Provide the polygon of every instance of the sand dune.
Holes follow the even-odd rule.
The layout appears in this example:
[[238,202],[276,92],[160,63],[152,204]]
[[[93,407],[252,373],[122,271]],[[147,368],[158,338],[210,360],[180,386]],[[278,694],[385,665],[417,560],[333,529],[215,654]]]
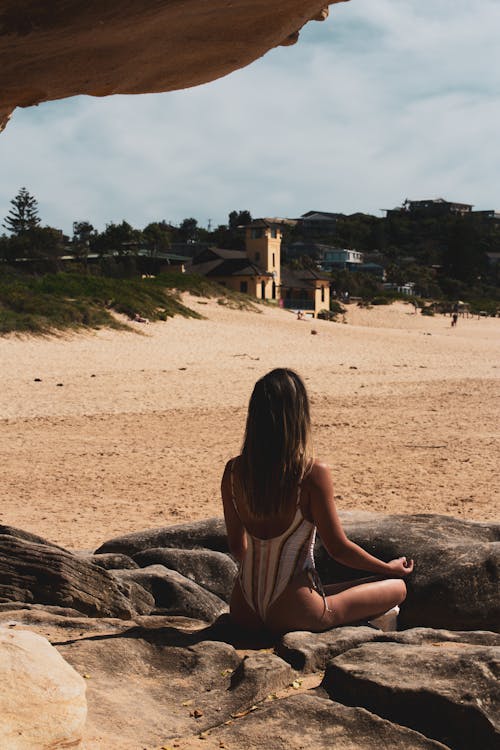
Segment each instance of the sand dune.
[[499,430],[500,319],[461,319],[454,330],[448,317],[423,318],[403,303],[366,310],[351,306],[344,322],[298,321],[288,312],[266,307],[260,313],[227,309],[216,302],[186,296],[186,302],[207,317],[203,321],[177,319],[149,325],[135,324],[135,333],[107,331],[41,339],[8,337],[0,340],[2,387],[0,394],[0,522],[25,528],[71,548],[91,548],[115,534],[220,514],[219,481],[226,459],[239,451],[248,399],[255,380],[274,366],[290,366],[305,378],[311,395],[316,455],[332,466],[339,507],[396,512],[440,512],[480,520],[499,519]]

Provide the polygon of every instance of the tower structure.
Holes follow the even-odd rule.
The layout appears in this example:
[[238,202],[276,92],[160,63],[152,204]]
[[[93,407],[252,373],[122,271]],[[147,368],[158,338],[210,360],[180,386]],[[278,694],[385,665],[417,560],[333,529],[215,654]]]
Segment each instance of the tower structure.
[[281,253],[282,225],[281,220],[265,219],[257,219],[246,227],[245,243],[247,256],[251,262],[259,266],[267,276],[266,280],[261,282],[261,298],[279,300],[279,289],[281,282]]

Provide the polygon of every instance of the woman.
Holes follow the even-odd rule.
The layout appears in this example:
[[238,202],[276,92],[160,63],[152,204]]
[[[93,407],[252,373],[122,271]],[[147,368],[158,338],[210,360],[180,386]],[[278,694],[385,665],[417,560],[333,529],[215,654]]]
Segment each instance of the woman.
[[[327,466],[312,459],[309,404],[305,386],[297,374],[289,369],[275,369],[256,382],[249,404],[244,442],[241,454],[227,463],[222,480],[222,497],[230,551],[241,565],[234,587],[230,605],[231,617],[236,624],[249,628],[268,628],[277,632],[296,630],[318,631],[379,616],[401,603],[406,597],[406,586],[401,579],[413,571],[413,562],[403,557],[386,563],[368,553],[346,537],[335,507],[331,474]],[[365,579],[322,587],[314,566],[313,551],[317,529],[329,556],[346,566],[370,572],[384,580]]]

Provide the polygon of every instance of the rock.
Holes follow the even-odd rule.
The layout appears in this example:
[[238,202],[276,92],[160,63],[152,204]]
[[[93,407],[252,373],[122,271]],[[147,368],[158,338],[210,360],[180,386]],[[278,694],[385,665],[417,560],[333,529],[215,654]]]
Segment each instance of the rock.
[[58,545],[54,544],[35,534],[7,525],[0,525],[0,537],[5,535],[15,537],[27,541],[58,548],[59,549],[65,549]]
[[122,554],[107,553],[96,555],[91,554],[87,556],[88,560],[98,566],[106,570],[125,569],[136,569],[140,567],[134,560],[126,555]]
[[277,647],[277,653],[295,669],[307,672],[321,671],[325,669],[327,663],[334,657],[360,645],[378,638],[381,632],[367,626],[346,626],[319,633],[296,631],[284,635]]
[[136,614],[148,613],[153,605],[151,597],[145,593],[142,597],[135,591],[135,606],[131,605],[129,599],[132,593],[131,584],[121,584],[108,572],[62,549],[46,543],[33,542],[5,534],[0,536],[0,602],[22,602],[53,605],[73,609],[88,615],[129,618]]
[[210,550],[194,550],[159,548],[155,548],[136,554],[134,558],[135,562],[142,566],[154,564],[160,564],[178,572],[214,594],[225,601],[229,602],[234,582],[238,569],[236,563],[226,554]]
[[34,633],[0,627],[0,743],[5,750],[56,750],[60,748],[83,748],[82,742],[87,710],[84,679],[69,665],[46,639]]
[[382,634],[379,640],[414,645],[429,645],[446,647],[448,643],[468,644],[472,645],[500,647],[500,634],[494,632],[484,631],[454,631],[439,629],[415,628],[401,632]]
[[[500,525],[468,522],[450,517],[430,514],[384,516],[379,513],[341,512],[342,521],[348,537],[385,561],[404,554],[415,559],[415,572],[407,579],[408,595],[402,607],[398,621],[400,629],[419,626],[457,630],[500,630],[500,599],[498,595],[500,575]],[[365,574],[346,569],[331,560],[322,547],[318,546],[316,557],[318,572],[325,583]]]
[[176,571],[168,569],[161,565],[152,565],[136,570],[113,571],[115,575],[121,582],[134,583],[151,594],[154,598],[156,612],[164,614],[179,615],[191,618],[201,619],[207,622],[213,622],[217,616],[227,611],[227,604],[221,599]]
[[261,750],[266,747],[275,750],[378,750],[385,748],[392,750],[449,750],[442,744],[431,740],[414,731],[386,721],[361,708],[348,707],[331,701],[321,695],[308,693],[266,703],[247,715],[230,724],[217,727],[205,734],[199,744],[195,738],[177,744],[180,750],[231,748],[244,748],[248,750]]
[[283,660],[275,655],[267,653],[256,653],[243,659],[237,669],[233,672],[231,680],[231,689],[236,694],[240,695],[240,699],[243,704],[262,700],[277,690],[292,683],[294,679],[294,675],[290,666]]
[[[89,710],[87,738],[91,747],[91,741],[98,737],[102,744],[96,746],[103,750],[114,747],[124,750],[171,745],[169,738],[180,737],[200,732],[231,719],[232,715],[248,710],[265,694],[267,681],[277,689],[285,687],[290,683],[290,667],[272,654],[259,654],[257,662],[247,659],[248,665],[241,668],[242,659],[233,647],[224,643],[203,640],[208,629],[192,631],[176,627],[148,628],[137,627],[123,633],[115,632],[63,642],[58,648],[66,659],[77,669],[88,674],[87,693]],[[240,679],[232,677],[236,671]],[[151,622],[154,618],[144,618]]]
[[212,518],[200,521],[136,532],[112,539],[104,543],[95,551],[96,555],[107,553],[122,553],[134,558],[137,553],[147,550],[164,547],[169,548],[192,549],[204,548],[227,553],[228,549],[227,537],[224,520],[220,518]]
[[384,718],[420,732],[449,746],[455,750],[469,750],[476,747],[482,750],[496,750],[500,744],[499,718],[500,700],[499,688],[500,668],[499,649],[491,647],[456,643],[420,646],[394,643],[369,643],[334,658],[328,666],[322,683],[333,700],[349,705],[361,706]]
[[296,669],[306,672],[322,671],[333,658],[364,643],[377,642],[393,642],[414,645],[432,645],[437,646],[441,644],[445,647],[449,643],[460,643],[473,645],[500,646],[500,635],[494,632],[480,631],[457,631],[417,628],[399,632],[392,631],[385,633],[367,626],[360,625],[336,628],[320,633],[313,633],[296,631],[284,635],[277,647],[277,653]]
[[70,5],[34,4],[29,0],[18,0],[2,11],[0,27],[0,87],[2,94],[0,125],[4,125],[15,106],[31,106],[44,101],[82,94],[98,96],[177,90],[211,81],[247,65],[292,36],[296,39],[299,30],[312,18],[321,19],[317,0],[287,0],[278,4],[255,0],[251,3],[235,0],[229,4],[224,0],[189,0],[181,4],[170,1],[152,4],[144,0],[124,0],[119,4],[101,4],[97,6],[78,0],[73,0]]

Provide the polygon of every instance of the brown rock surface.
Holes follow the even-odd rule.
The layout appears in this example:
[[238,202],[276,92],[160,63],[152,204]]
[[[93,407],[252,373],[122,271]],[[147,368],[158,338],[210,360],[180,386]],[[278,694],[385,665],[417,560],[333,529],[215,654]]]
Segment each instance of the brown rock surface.
[[154,605],[154,598],[135,583],[119,582],[107,571],[61,548],[45,543],[32,542],[17,536],[0,533],[0,602],[21,602],[51,605],[75,609],[85,614],[97,616],[112,616],[126,618],[151,611]]
[[1,95],[0,130],[16,106],[30,106],[45,101],[81,94],[98,96],[167,91],[193,86],[213,80],[249,64],[277,45],[294,43],[302,26],[311,19],[322,20],[326,14],[322,0],[256,0],[252,1],[200,0],[151,2],[147,0],[126,0],[104,3],[65,0],[57,3],[41,3],[34,0],[3,0],[0,4],[0,91]]
[[46,639],[32,632],[0,627],[0,746],[6,750],[56,750],[64,748],[81,749],[87,710],[85,693],[86,685],[81,676],[69,665]]
[[391,643],[372,643],[360,646],[333,659],[326,670],[323,684],[332,699],[348,705],[361,706],[390,721],[412,728],[457,750],[469,750],[476,747],[486,750],[493,750],[499,747],[500,737],[499,711],[500,707],[500,693],[499,688],[500,664],[498,647],[444,642],[426,645],[414,645]]

